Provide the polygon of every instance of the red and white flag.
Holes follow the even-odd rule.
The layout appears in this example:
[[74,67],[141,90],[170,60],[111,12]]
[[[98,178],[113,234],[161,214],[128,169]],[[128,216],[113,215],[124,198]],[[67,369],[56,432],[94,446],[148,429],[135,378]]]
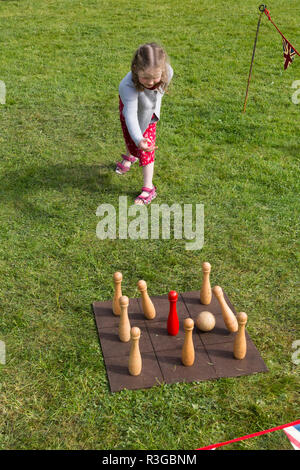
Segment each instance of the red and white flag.
[[260,431],[227,441],[202,447],[195,450],[216,450],[216,448],[247,439],[252,438],[268,433],[280,430],[283,430],[293,446],[295,450],[300,450],[300,420],[299,420],[272,428],[266,430]]
[[284,66],[285,71],[288,67],[293,61],[296,55],[300,55],[299,53],[291,44],[285,37],[276,25],[272,20],[270,16],[270,13],[265,7],[263,11],[265,13],[269,20],[274,26],[282,37],[283,45]]
[[300,450],[300,424],[296,424],[298,425],[291,426],[284,429],[283,430],[288,438],[294,449],[295,450]]

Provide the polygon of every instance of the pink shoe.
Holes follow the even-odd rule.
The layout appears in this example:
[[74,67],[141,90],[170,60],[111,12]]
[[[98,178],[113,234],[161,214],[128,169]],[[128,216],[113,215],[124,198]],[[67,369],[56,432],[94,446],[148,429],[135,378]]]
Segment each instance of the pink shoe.
[[[130,166],[126,166],[122,163],[121,162],[117,162],[116,167],[116,173],[121,175],[124,174],[130,170],[131,164]],[[123,159],[124,160],[130,161],[131,163],[135,163],[138,159],[139,158],[129,156],[122,154],[121,156]]]
[[148,196],[144,196],[140,195],[135,199],[135,204],[139,204],[141,200],[143,204],[148,205],[157,195],[155,186],[154,185],[152,189],[146,187],[142,187],[142,191],[144,191],[148,193]]

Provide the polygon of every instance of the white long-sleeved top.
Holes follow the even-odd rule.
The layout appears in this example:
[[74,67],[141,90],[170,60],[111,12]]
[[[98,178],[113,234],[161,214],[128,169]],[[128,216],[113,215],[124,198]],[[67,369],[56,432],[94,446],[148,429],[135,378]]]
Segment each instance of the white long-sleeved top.
[[[129,72],[122,80],[119,85],[119,94],[124,107],[122,112],[126,123],[127,128],[131,137],[137,146],[143,137],[143,134],[152,120],[152,115],[155,114],[156,120],[160,120],[160,114],[161,102],[164,92],[162,92],[157,89],[152,90],[144,88],[144,91],[137,91],[132,80],[132,72]],[[169,76],[168,83],[170,82],[173,76],[173,68],[168,64],[168,74]]]

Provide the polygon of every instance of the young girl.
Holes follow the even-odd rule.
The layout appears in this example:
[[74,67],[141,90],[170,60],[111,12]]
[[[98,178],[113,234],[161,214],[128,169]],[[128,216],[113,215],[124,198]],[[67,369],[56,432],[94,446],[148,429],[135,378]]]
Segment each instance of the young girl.
[[141,194],[135,200],[135,204],[149,204],[156,196],[156,188],[152,182],[154,169],[156,130],[156,124],[160,117],[160,110],[162,97],[173,75],[173,68],[169,65],[167,55],[163,49],[155,43],[148,43],[139,47],[133,57],[130,71],[119,84],[119,100],[120,120],[127,150],[127,153],[122,155],[122,162],[118,162],[116,170],[117,174],[123,174],[129,171],[131,164],[139,160],[139,164],[143,169],[143,185]]

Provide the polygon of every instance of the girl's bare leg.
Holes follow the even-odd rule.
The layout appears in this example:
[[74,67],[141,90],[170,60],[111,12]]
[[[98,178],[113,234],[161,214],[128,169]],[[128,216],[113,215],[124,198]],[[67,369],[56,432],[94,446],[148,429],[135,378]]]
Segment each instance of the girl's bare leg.
[[[152,182],[154,170],[154,160],[153,162],[147,165],[143,166],[143,186],[151,189],[153,188],[153,184]],[[147,196],[148,194],[147,192],[143,191],[142,191],[141,195],[143,196]],[[137,199],[136,204],[143,204],[143,202],[138,200]]]

